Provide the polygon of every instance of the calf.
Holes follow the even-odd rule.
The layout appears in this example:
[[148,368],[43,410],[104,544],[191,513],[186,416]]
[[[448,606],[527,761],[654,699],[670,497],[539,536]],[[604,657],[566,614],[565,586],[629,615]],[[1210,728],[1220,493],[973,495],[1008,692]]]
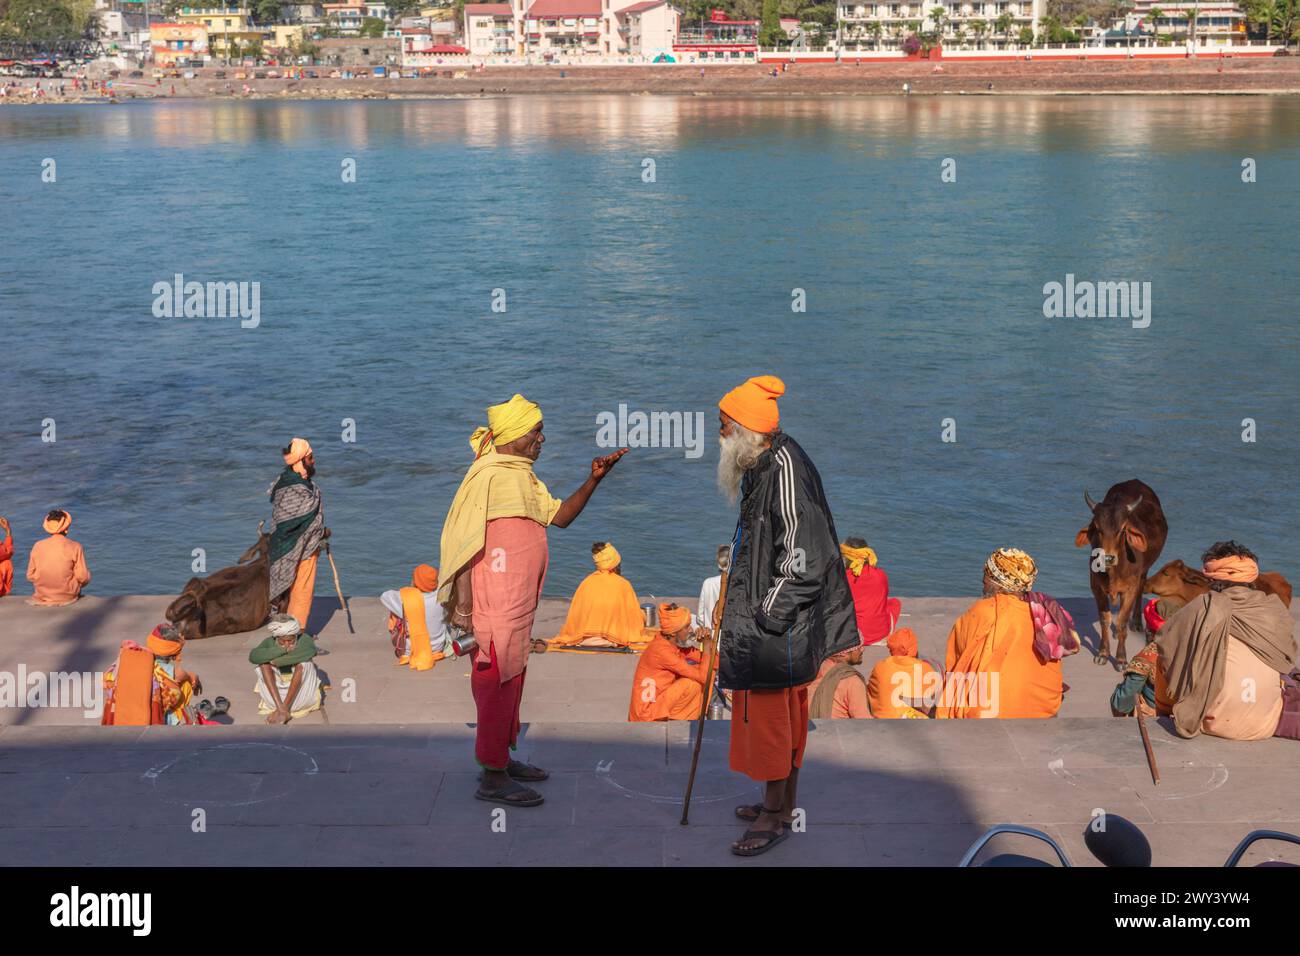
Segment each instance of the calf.
[[1135,612],[1146,587],[1146,575],[1159,556],[1167,537],[1168,527],[1159,499],[1151,488],[1135,478],[1112,486],[1101,503],[1094,502],[1085,489],[1084,498],[1092,512],[1090,524],[1079,532],[1075,539],[1076,547],[1090,546],[1090,585],[1098,610],[1101,626],[1100,644],[1093,661],[1104,665],[1109,659],[1112,628],[1112,606],[1118,603],[1119,609],[1114,618],[1117,666],[1126,665],[1126,633],[1129,628],[1141,630],[1141,615]]
[[[1168,563],[1149,579],[1146,587],[1147,591],[1160,597],[1175,598],[1185,605],[1210,589],[1211,580],[1201,571],[1187,565],[1181,560],[1175,560]],[[1255,583],[1256,589],[1277,596],[1289,609],[1292,597],[1292,587],[1284,576],[1277,572],[1261,572]]]
[[269,535],[262,533],[263,525],[259,524],[259,541],[239,558],[235,566],[222,569],[204,578],[192,578],[186,585],[182,593],[167,609],[165,617],[179,628],[187,640],[254,630],[266,622],[271,611],[269,591]]

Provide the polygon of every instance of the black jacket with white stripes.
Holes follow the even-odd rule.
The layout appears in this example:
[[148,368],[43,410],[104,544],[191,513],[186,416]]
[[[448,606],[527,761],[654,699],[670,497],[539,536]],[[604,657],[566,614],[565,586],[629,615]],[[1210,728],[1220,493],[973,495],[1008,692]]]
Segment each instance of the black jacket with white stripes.
[[772,689],[796,686],[813,681],[826,657],[860,643],[855,613],[833,521],[818,472],[799,445],[783,433],[778,433],[755,465],[744,474],[739,518],[733,544],[719,645],[719,686],[731,690]]

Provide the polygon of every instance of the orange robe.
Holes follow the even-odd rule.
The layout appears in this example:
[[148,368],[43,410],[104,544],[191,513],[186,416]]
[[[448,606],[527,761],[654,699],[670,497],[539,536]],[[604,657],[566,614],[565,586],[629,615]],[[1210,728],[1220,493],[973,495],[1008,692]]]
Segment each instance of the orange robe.
[[[864,682],[850,675],[839,681],[834,690],[830,718],[835,719],[853,718],[857,720],[874,716],[869,706],[867,688]],[[836,662],[828,658],[822,665],[816,678],[806,687],[810,703],[825,676],[836,666]]]
[[617,645],[625,646],[647,640],[643,635],[644,619],[634,588],[624,577],[611,571],[595,571],[583,580],[575,592],[562,630],[551,643],[559,645],[576,645],[593,638]]
[[908,701],[923,699],[939,690],[940,682],[936,671],[927,661],[908,656],[890,656],[880,661],[874,666],[867,683],[867,693],[872,716],[879,718],[894,719],[906,717],[912,708]]
[[685,651],[663,636],[656,636],[641,654],[634,676],[628,718],[629,722],[667,720],[690,720],[699,718],[709,663],[698,650]]
[[943,692],[934,716],[942,718],[1043,718],[1055,716],[1063,698],[1063,685],[1060,661],[1042,663],[1033,650],[1034,631],[1029,605],[1018,596],[1002,593],[979,600],[956,621],[949,635]]
[[5,536],[4,542],[0,542],[0,597],[7,595],[12,588],[13,572],[12,558],[14,553],[13,542],[13,537],[10,533]]
[[67,605],[78,599],[81,590],[91,579],[81,544],[57,533],[37,542],[31,549],[26,579],[34,585],[34,595],[30,603],[48,605]]
[[286,612],[297,620],[301,628],[306,630],[312,604],[319,552],[318,551],[300,560],[297,565],[295,578],[287,601]]
[[801,767],[807,738],[809,700],[807,684],[795,688],[733,692],[729,761],[731,770],[745,774],[755,781],[768,782],[786,779],[794,768]]

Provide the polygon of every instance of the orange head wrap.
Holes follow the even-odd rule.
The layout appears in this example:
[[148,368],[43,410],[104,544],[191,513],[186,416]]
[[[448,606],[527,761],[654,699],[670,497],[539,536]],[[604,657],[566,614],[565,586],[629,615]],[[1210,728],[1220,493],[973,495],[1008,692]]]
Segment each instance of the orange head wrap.
[[147,639],[147,647],[154,655],[162,657],[173,657],[179,654],[184,644],[176,628],[168,622],[155,627]]
[[663,603],[658,607],[660,632],[666,637],[671,637],[690,625],[691,619],[690,611],[675,604]]
[[305,439],[294,437],[291,442],[289,452],[283,455],[285,465],[292,467],[295,472],[304,478],[308,478],[306,467],[302,463],[305,458],[313,453],[310,445]]
[[412,577],[412,586],[426,593],[436,590],[438,586],[438,569],[426,564],[421,564],[414,569]]
[[1205,562],[1202,569],[1204,574],[1213,580],[1219,580],[1245,584],[1253,582],[1259,577],[1259,569],[1256,561],[1247,557],[1235,555],[1229,555],[1221,558]]
[[918,650],[918,640],[912,629],[907,627],[896,628],[887,639],[887,648],[892,656],[907,657],[916,657]]
[[621,563],[621,556],[612,543],[606,542],[605,547],[593,555],[593,561],[598,571],[611,571]]
[[777,399],[786,392],[783,380],[771,375],[763,375],[750,378],[743,384],[727,393],[719,402],[720,410],[743,427],[761,434],[767,434],[776,430],[779,424],[779,414]]
[[66,532],[70,526],[71,521],[71,517],[70,513],[66,511],[61,511],[62,517],[57,520],[51,520],[47,517],[43,523],[43,528],[48,534],[53,535]]

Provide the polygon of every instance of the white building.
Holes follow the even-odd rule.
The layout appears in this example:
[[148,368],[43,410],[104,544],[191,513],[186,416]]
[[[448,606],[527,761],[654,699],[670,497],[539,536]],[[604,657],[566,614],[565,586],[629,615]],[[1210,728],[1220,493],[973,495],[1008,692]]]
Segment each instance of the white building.
[[117,52],[130,56],[144,56],[150,50],[150,32],[147,25],[148,19],[144,13],[100,8],[94,12],[100,23],[100,42],[111,53],[115,47]]
[[[1196,10],[1195,38],[1199,41],[1218,43],[1244,42],[1246,38],[1246,18],[1238,5],[1230,0],[1215,2],[1161,2],[1157,0],[1135,0],[1129,19],[1136,19],[1143,33],[1155,32],[1159,36],[1170,35],[1185,42],[1189,34],[1188,12]],[[1153,22],[1150,13],[1152,9],[1158,9],[1162,15]]]
[[1018,42],[1019,31],[1028,26],[1037,36],[1040,21],[1046,12],[1046,0],[941,0],[910,0],[883,2],[874,0],[840,0],[839,13],[842,23],[842,37],[845,47],[872,48],[895,48],[909,35],[936,31],[936,8],[943,9],[939,23],[943,46],[983,42],[986,46],[999,47]]
[[618,23],[617,30],[626,47],[626,52],[634,56],[654,57],[663,54],[671,55],[679,30],[681,11],[666,0],[641,0],[616,11]]
[[508,3],[465,4],[463,26],[464,44],[474,56],[505,55],[536,57],[616,56],[629,55],[648,57],[670,52],[677,35],[681,11],[666,0],[512,0]]
[[516,43],[516,29],[513,7],[508,3],[465,4],[462,29],[465,47],[475,56],[512,55],[518,51]]

